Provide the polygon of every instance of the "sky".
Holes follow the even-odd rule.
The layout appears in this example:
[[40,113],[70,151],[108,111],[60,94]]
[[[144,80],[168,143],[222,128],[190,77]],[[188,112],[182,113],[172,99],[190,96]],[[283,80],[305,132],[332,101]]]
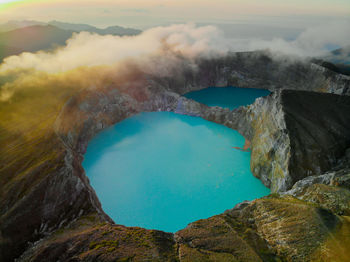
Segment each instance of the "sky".
[[44,21],[57,20],[78,23],[86,23],[101,27],[112,25],[118,25],[145,29],[153,26],[189,22],[215,24],[256,24],[277,25],[287,27],[307,27],[328,20],[350,19],[350,0],[344,0],[229,0],[114,0],[76,0],[72,1],[64,0],[24,0],[20,1],[0,0],[0,22],[5,22],[9,20],[22,20],[26,19]]

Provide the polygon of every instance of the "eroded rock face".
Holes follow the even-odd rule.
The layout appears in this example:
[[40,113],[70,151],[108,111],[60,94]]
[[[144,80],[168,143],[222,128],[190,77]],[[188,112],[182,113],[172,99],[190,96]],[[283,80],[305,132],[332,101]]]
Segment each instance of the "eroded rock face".
[[334,214],[349,216],[350,214],[350,161],[349,156],[345,155],[345,157],[339,160],[339,163],[333,170],[318,176],[309,176],[295,183],[293,188],[282,194],[286,195],[290,195],[304,201],[316,204],[326,209],[331,210]]
[[286,123],[288,127],[289,136],[294,138],[291,142],[293,153],[291,157],[290,172],[296,175],[294,182],[299,180],[308,175],[319,175],[329,170],[337,164],[337,160],[344,156],[346,150],[350,145],[350,102],[349,97],[327,94],[320,95],[316,93],[299,92],[297,93],[286,92],[282,97],[285,113],[286,111]]
[[350,145],[350,97],[336,95],[302,91],[282,90],[266,98],[260,98],[252,105],[245,108],[245,117],[251,125],[252,134],[248,133],[252,143],[252,153],[251,168],[254,175],[260,178],[265,185],[271,188],[272,192],[282,192],[291,188],[295,182],[312,175],[320,175],[337,165],[337,161],[346,154],[346,150]]
[[285,118],[285,114],[282,99],[282,92],[275,92],[275,93],[266,98],[260,98],[252,105],[247,108],[247,115],[251,128],[251,142],[252,146],[251,169],[254,175],[260,179],[267,187],[271,188],[272,192],[287,190],[293,183],[293,179],[289,171],[291,148],[290,140],[293,139],[288,134]]

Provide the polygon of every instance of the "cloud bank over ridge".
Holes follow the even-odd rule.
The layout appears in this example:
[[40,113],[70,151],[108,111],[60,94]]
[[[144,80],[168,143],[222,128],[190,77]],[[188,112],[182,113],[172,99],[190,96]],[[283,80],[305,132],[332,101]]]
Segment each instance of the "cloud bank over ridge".
[[68,40],[66,46],[59,48],[52,52],[24,53],[18,56],[13,56],[6,59],[0,67],[0,71],[22,68],[23,69],[33,69],[50,73],[67,71],[78,67],[85,66],[115,65],[126,59],[133,59],[144,60],[148,56],[160,56],[172,53],[191,58],[203,55],[208,56],[221,53],[222,54],[228,51],[228,47],[222,35],[216,28],[211,26],[197,27],[193,24],[188,24],[184,25],[175,25],[167,27],[159,27],[150,29],[137,36],[126,36],[122,37],[109,35],[105,36],[84,32],[78,34],[74,34],[72,38]]
[[270,40],[248,39],[228,39],[224,37],[221,31],[212,26],[197,27],[193,24],[174,25],[166,27],[158,27],[147,30],[139,35],[122,37],[109,35],[105,36],[83,32],[79,34],[74,34],[72,38],[68,40],[66,45],[52,52],[24,53],[18,56],[7,57],[0,67],[1,72],[13,69],[33,69],[50,73],[67,71],[78,67],[86,66],[114,65],[126,59],[136,59],[145,61],[148,56],[162,56],[172,54],[181,55],[190,59],[202,56],[208,57],[219,55],[223,55],[229,51],[250,51],[268,49],[272,52],[278,52],[289,55],[294,55],[302,57],[311,56],[319,56],[325,54],[327,46],[343,46],[350,45],[350,34],[347,33],[350,23],[345,21],[320,26],[307,29],[294,40],[290,41],[279,38]]
[[[66,41],[66,45],[50,52],[42,51],[35,53],[24,53],[6,58],[0,66],[0,100],[5,101],[11,97],[15,88],[24,88],[29,82],[22,79],[33,79],[38,76],[59,74],[73,72],[76,79],[83,79],[82,86],[90,84],[88,78],[93,82],[93,77],[98,77],[99,81],[106,75],[120,75],[136,68],[142,72],[155,75],[161,77],[170,75],[185,66],[196,68],[196,59],[223,56],[230,51],[235,52],[261,50],[269,50],[273,53],[301,58],[325,55],[328,46],[345,46],[350,45],[350,34],[347,33],[350,23],[342,21],[343,22],[333,22],[326,25],[310,28],[305,31],[292,41],[279,38],[270,40],[225,38],[222,32],[213,26],[206,26],[198,27],[194,24],[179,24],[166,27],[156,27],[145,31],[139,35],[122,37],[109,35],[103,36],[85,32],[74,34],[72,38]],[[85,68],[95,68],[95,75]],[[6,79],[16,79],[9,82]]]

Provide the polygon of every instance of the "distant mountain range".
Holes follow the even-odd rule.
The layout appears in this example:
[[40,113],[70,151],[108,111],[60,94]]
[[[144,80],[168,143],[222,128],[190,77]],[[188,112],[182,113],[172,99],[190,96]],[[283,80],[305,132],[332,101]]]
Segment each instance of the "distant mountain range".
[[0,33],[1,33],[9,31],[21,28],[26,27],[37,25],[46,25],[46,23],[42,22],[35,21],[31,20],[24,20],[20,21],[12,20],[6,23],[2,24],[0,24]]
[[350,46],[345,46],[347,47],[340,48],[332,51],[327,55],[323,57],[316,61],[319,64],[335,72],[350,76]]
[[340,48],[333,51],[331,53],[327,58],[331,60],[334,63],[339,63],[346,64],[350,65],[350,46],[345,46],[347,47]]
[[131,35],[136,35],[142,32],[140,30],[129,28],[125,28],[118,26],[113,26],[102,29],[92,26],[84,24],[76,24],[53,21],[47,23],[25,20],[27,21],[10,21],[4,24],[0,25],[0,62],[6,57],[13,55],[17,55],[23,52],[35,52],[41,50],[47,50],[64,45],[66,41],[71,37],[74,32],[80,32],[85,31],[102,35],[107,35],[107,34],[120,36]]
[[126,35],[136,35],[141,33],[142,31],[137,29],[120,27],[121,26],[113,26],[107,27],[103,29],[97,28],[96,27],[85,24],[79,24],[67,23],[56,21],[51,21],[47,24],[52,25],[65,30],[70,30],[75,32],[88,31],[86,32],[96,33],[102,35],[107,35],[107,34],[123,36]]
[[107,27],[103,29],[92,26],[87,24],[83,24],[67,23],[54,20],[46,23],[32,20],[26,20],[20,21],[12,20],[4,24],[0,24],[0,33],[6,32],[26,27],[34,26],[41,25],[39,26],[51,25],[61,29],[76,32],[80,32],[84,31],[101,34],[102,35],[110,34],[123,36],[124,35],[136,35],[142,32],[140,30],[132,28],[126,28],[118,26],[113,26]]

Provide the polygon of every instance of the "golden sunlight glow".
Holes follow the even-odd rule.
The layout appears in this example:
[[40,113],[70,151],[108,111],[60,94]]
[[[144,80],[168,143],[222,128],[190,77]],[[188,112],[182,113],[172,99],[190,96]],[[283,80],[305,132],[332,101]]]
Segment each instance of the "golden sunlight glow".
[[5,4],[13,2],[17,2],[21,0],[0,0],[0,4]]
[[[315,23],[315,19],[323,20],[327,17],[340,18],[349,17],[350,12],[350,0],[267,0],[263,1],[259,0],[190,0],[96,0],[0,0],[0,24],[10,20],[21,20],[25,19],[43,21],[57,20],[69,22],[84,23],[105,27],[111,25],[117,24],[129,27],[147,27],[176,22],[219,23],[235,22],[259,21],[259,24],[265,18],[273,24],[278,24],[277,20],[281,17],[286,16],[285,21],[301,21],[305,16],[311,23]],[[295,16],[301,16],[296,20]],[[287,22],[294,26],[292,22]]]

